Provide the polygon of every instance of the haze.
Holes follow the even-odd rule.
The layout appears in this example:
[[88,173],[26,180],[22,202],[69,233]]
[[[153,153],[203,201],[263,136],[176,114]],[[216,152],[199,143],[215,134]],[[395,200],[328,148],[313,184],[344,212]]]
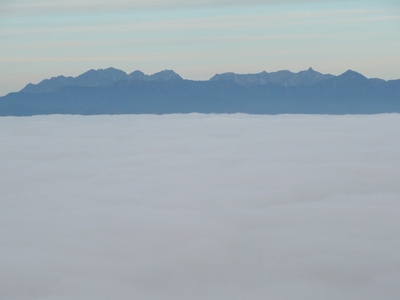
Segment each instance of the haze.
[[398,79],[400,66],[400,5],[398,1],[328,1],[324,0],[304,1],[202,1],[198,0],[188,1],[175,0],[159,1],[90,1],[0,0],[0,81],[0,95],[18,91],[29,83],[37,83],[43,79],[59,75],[76,76],[90,69],[116,67],[129,73],[137,69],[150,74],[166,69],[171,69],[188,79],[210,79],[214,74],[231,71],[238,73],[257,73],[265,70],[269,72],[286,69],[296,72],[312,67],[320,72],[338,75],[349,69],[355,70],[369,77],[377,77],[385,79]]

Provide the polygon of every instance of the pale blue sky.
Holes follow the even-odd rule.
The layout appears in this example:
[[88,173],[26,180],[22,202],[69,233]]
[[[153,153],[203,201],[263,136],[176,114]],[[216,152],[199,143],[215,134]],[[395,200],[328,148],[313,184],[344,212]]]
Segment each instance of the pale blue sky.
[[400,1],[338,1],[316,0],[312,1],[206,0],[125,1],[63,0],[0,0],[0,95],[19,90],[29,82],[36,83],[45,78],[59,75],[76,76],[90,69],[114,67],[129,73],[137,69],[149,74],[165,69],[173,69],[186,79],[208,79],[216,73],[231,71],[239,73],[253,73],[286,69],[297,72],[311,67],[323,73],[341,74],[348,69],[356,70],[367,76],[388,79],[400,79]]

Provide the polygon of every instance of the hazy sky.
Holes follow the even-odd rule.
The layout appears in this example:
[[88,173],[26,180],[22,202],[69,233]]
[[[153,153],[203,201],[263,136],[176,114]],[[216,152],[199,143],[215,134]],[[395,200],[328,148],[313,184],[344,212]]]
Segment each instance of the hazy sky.
[[213,74],[228,71],[243,73],[252,73],[285,69],[299,71],[311,67],[323,73],[339,74],[349,69],[354,69],[369,77],[380,77],[386,79],[400,78],[400,1],[339,1],[313,0],[306,1],[212,0],[166,0],[162,1],[140,0],[135,1],[113,0],[96,1],[92,0],[0,0],[0,95],[19,90],[30,82],[36,83],[42,79],[58,75],[75,76],[89,69],[116,67],[129,73],[137,69],[149,74],[165,69],[173,69],[186,79],[209,79]]

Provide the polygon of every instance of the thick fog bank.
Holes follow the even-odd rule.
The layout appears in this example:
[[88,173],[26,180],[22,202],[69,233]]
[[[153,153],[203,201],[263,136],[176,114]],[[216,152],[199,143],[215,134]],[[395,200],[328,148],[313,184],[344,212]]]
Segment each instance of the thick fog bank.
[[125,299],[333,299],[388,299],[399,300],[400,290],[400,114],[362,116],[282,115],[278,116],[234,115],[190,115],[65,116],[0,117],[0,299],[88,299],[92,300]]

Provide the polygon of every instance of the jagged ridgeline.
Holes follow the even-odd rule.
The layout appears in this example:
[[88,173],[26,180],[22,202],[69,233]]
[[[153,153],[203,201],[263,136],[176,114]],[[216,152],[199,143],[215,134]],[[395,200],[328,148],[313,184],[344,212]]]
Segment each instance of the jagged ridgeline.
[[165,70],[148,76],[139,70],[129,74],[114,68],[90,70],[76,77],[59,76],[44,80],[37,84],[29,84],[19,92],[9,94],[0,98],[0,116],[26,116],[42,114],[80,114],[84,115],[107,114],[157,114],[180,113],[230,113],[275,114],[289,113],[304,114],[367,114],[400,112],[400,80],[384,80],[375,78],[369,79],[359,73],[349,70],[338,76],[319,73],[311,68],[307,70],[295,73],[286,70],[274,72],[263,72],[255,74],[241,74],[229,73],[217,74],[207,81],[196,81],[184,79],[172,70]]
[[137,70],[129,74],[125,73],[124,71],[113,68],[107,68],[109,69],[90,70],[76,77],[70,77],[60,76],[49,79],[45,79],[38,84],[29,84],[21,90],[21,92],[32,93],[40,93],[56,91],[63,87],[70,86],[106,86],[119,81],[133,80],[154,81],[158,81],[178,79],[182,79],[180,76],[171,70],[166,70],[150,75],[146,75],[142,72]]

